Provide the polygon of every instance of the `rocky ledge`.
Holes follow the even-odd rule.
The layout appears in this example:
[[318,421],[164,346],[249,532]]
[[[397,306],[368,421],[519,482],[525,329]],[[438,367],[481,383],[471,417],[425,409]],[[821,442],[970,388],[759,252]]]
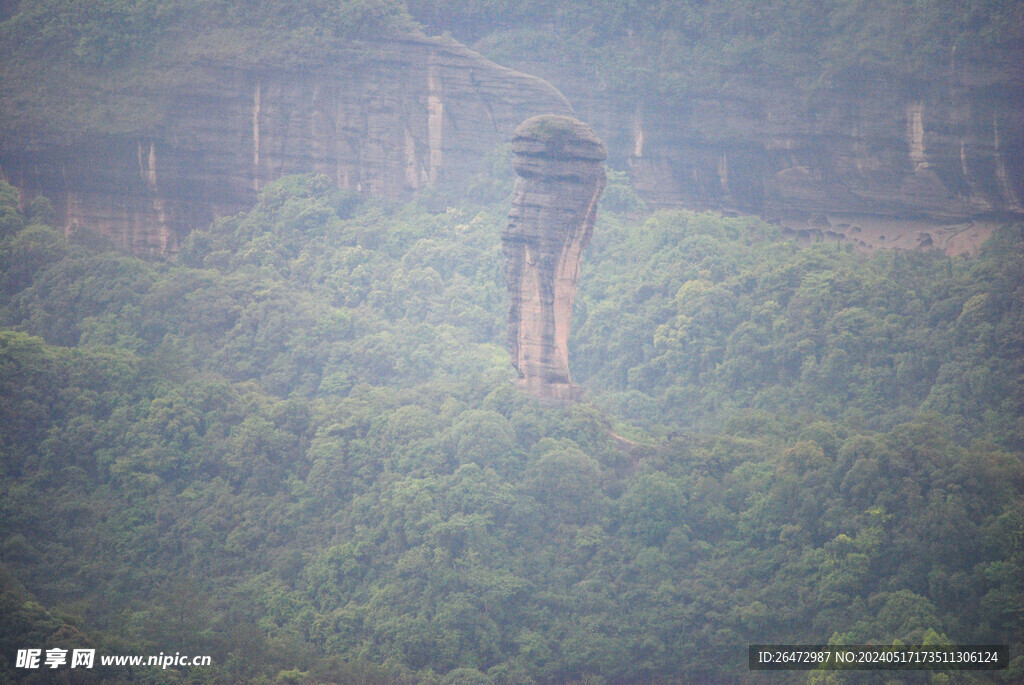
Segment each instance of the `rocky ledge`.
[[[47,121],[35,121],[28,131],[15,131],[0,120],[0,166],[9,181],[21,189],[25,202],[38,194],[51,197],[68,234],[82,229],[106,234],[120,248],[135,254],[160,256],[175,252],[179,241],[193,229],[207,227],[213,218],[250,207],[261,187],[284,174],[315,172],[331,177],[338,187],[371,196],[401,199],[426,186],[445,191],[481,171],[486,155],[509,140],[515,126],[529,116],[545,112],[572,113],[566,98],[545,81],[495,64],[452,40],[410,35],[355,44],[339,60],[303,69],[217,63],[162,65],[178,74],[172,85],[134,93],[134,102],[151,113],[145,128],[102,133],[86,130],[54,131]],[[93,95],[95,108],[110,107],[103,94]]]
[[627,170],[640,195],[651,205],[755,214],[778,223],[809,240],[846,240],[862,248],[941,249],[951,253],[974,253],[996,225],[1024,218],[1024,47],[1020,47],[1003,55],[961,49],[948,66],[918,75],[922,81],[866,69],[828,86],[810,87],[781,78],[756,81],[740,71],[726,88],[697,89],[684,95],[642,94],[612,90],[567,64],[523,52],[508,65],[547,79],[570,99],[577,116],[589,122],[608,145],[610,167]]

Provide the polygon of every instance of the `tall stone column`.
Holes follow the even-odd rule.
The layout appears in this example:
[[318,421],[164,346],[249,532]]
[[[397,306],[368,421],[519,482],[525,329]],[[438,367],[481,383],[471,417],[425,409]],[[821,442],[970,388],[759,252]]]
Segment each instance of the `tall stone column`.
[[606,182],[603,161],[607,156],[606,149],[588,125],[568,116],[542,115],[525,120],[515,131],[512,138],[513,166],[519,177],[514,189],[507,227],[501,232],[509,294],[508,343],[512,364],[518,370],[520,387],[537,398],[566,402],[580,396],[579,388],[571,383],[567,348],[573,304],[583,250],[589,243],[596,216],[598,201]]

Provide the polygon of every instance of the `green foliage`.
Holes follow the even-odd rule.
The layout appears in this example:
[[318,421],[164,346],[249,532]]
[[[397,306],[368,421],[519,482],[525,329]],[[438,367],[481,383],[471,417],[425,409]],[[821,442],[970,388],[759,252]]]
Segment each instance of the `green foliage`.
[[0,41],[7,50],[54,50],[59,53],[68,52],[85,64],[110,65],[125,61],[139,54],[150,55],[187,33],[191,39],[219,29],[252,30],[278,36],[277,40],[293,41],[323,33],[335,39],[350,39],[362,32],[385,32],[409,25],[401,0],[303,0],[286,4],[265,0],[243,3],[188,0],[43,0],[20,4],[16,13],[0,26]]
[[[804,98],[824,100],[835,90],[861,86],[865,80],[895,79],[912,89],[929,85],[938,73],[988,55],[1012,54],[1019,44],[1024,7],[1014,0],[971,0],[953,3],[930,0],[897,0],[884,4],[862,0],[710,0],[574,1],[554,4],[537,0],[478,0],[456,3],[433,0],[149,0],[40,0],[19,3],[0,25],[0,107],[5,133],[50,130],[66,133],[136,133],[162,125],[165,114],[159,99],[136,92],[154,93],[202,78],[192,65],[220,63],[258,67],[318,67],[371,49],[372,39],[417,31],[420,24],[433,34],[452,34],[500,63],[555,71],[560,80],[589,82],[601,90],[637,95],[637,101],[686,110],[693,95],[748,93],[752,83],[796,89]],[[699,135],[723,135],[720,127]]]
[[[788,242],[766,242],[775,229],[754,222],[683,212],[656,214],[634,232],[595,230],[594,254],[585,266],[571,352],[576,376],[592,387],[615,391],[594,399],[649,427],[696,424],[718,427],[738,410],[807,411],[884,430],[923,411],[939,412],[967,436],[987,431],[995,439],[1019,448],[1024,438],[1017,423],[1005,420],[1019,405],[1020,352],[1019,315],[1012,304],[1022,295],[1020,228],[1007,228],[993,243],[982,260],[953,259],[937,253],[881,252],[871,255],[819,245],[803,250]],[[624,407],[621,392],[650,399]]]
[[19,210],[19,199],[17,189],[4,181],[0,180],[0,239],[7,238],[19,232],[24,226],[24,219]]
[[638,195],[628,179],[626,172],[607,169],[607,185],[600,201],[601,211],[636,217],[645,214],[648,210],[646,203]]
[[319,65],[361,48],[359,42],[413,30],[403,0],[249,0],[243,3],[229,0],[42,0],[17,3],[17,11],[0,23],[0,79],[5,84],[0,96],[0,114],[4,134],[51,132],[79,134],[86,130],[102,134],[147,131],[162,123],[166,112],[158,97],[147,95],[204,78],[196,65],[219,61],[235,64],[291,66]]
[[521,125],[523,135],[528,135],[546,143],[555,143],[575,134],[576,130],[575,120],[571,117],[559,115],[540,115],[530,119],[528,124]]
[[666,96],[685,107],[688,96],[697,93],[729,93],[757,83],[795,84],[810,97],[878,76],[923,82],[967,55],[997,54],[1018,44],[1024,9],[1013,0],[948,3],[912,0],[885,3],[843,0],[808,2],[804,0],[705,0],[701,1],[651,0],[629,3],[613,0],[559,3],[557,9],[539,1],[509,2],[438,3],[434,0],[408,0],[411,14],[436,32],[451,31],[456,37],[475,44],[489,57],[505,64],[559,64],[561,76],[582,77],[608,90],[630,93],[648,98]]
[[320,176],[284,177],[263,190],[255,207],[191,236],[176,261],[156,264],[69,241],[9,203],[12,230],[0,239],[0,562],[1,643],[0,677],[10,679],[12,651],[61,637],[112,654],[209,653],[215,665],[167,675],[191,682],[393,683],[738,682],[750,681],[745,645],[757,642],[1006,643],[1014,654],[1024,647],[1020,616],[1024,567],[1021,373],[1022,229],[1007,226],[977,258],[797,247],[760,222],[677,211],[636,218],[633,204],[603,214],[584,264],[571,359],[591,401],[563,408],[542,406],[515,391],[503,342],[504,293],[499,238],[506,211],[503,201],[430,215],[419,204],[391,207],[355,203]]
[[[34,645],[38,649],[60,647],[72,643],[83,649],[96,648],[95,641],[76,627],[48,611],[36,601],[4,566],[0,565],[0,612],[5,617],[0,626],[0,677],[6,682],[21,682],[26,670],[16,668],[15,656],[19,649],[25,649],[27,645]],[[74,681],[87,684],[103,682],[119,683],[124,681],[106,669],[98,668]]]

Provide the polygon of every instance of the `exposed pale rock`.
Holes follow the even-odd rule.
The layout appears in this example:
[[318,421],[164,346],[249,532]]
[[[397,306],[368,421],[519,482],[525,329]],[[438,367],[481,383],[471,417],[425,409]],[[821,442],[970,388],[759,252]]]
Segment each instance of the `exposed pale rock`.
[[[572,113],[567,100],[546,81],[496,65],[452,40],[412,35],[354,43],[348,53],[330,63],[300,69],[220,63],[177,65],[172,85],[132,95],[159,115],[159,125],[112,134],[52,129],[51,122],[34,122],[30,130],[17,132],[0,120],[0,168],[30,198],[39,194],[50,196],[68,233],[87,229],[108,235],[118,247],[136,254],[162,255],[173,251],[189,231],[207,226],[213,218],[250,207],[259,189],[284,174],[315,172],[331,177],[338,187],[377,197],[401,199],[428,185],[444,192],[482,170],[487,154],[508,140],[515,127],[527,117],[544,112]],[[110,106],[98,92],[92,105],[98,108]]]
[[519,385],[527,392],[544,400],[567,401],[579,396],[579,388],[571,383],[568,362],[568,342],[573,303],[583,250],[588,246],[596,217],[598,200],[606,184],[603,162],[607,155],[604,146],[589,126],[568,116],[542,115],[528,119],[515,130],[512,142],[513,166],[519,176],[513,193],[508,223],[501,236],[503,246],[510,303],[508,318],[508,343],[512,364],[520,375]]
[[[889,238],[906,221],[934,237],[933,247],[951,252],[971,251],[995,226],[1024,215],[1024,48],[998,53],[959,50],[948,66],[923,72],[915,82],[883,70],[865,70],[826,89],[809,89],[784,78],[752,78],[738,71],[727,88],[697,90],[679,97],[610,89],[602,80],[581,76],[571,63],[539,59],[527,52],[520,53],[509,65],[547,79],[569,97],[577,116],[588,121],[608,146],[610,167],[627,170],[639,194],[652,206],[723,210],[757,214],[802,233],[817,216],[828,215],[834,236],[871,249],[895,245],[916,249],[923,241],[864,240],[870,225]],[[964,242],[964,225],[978,238]]]

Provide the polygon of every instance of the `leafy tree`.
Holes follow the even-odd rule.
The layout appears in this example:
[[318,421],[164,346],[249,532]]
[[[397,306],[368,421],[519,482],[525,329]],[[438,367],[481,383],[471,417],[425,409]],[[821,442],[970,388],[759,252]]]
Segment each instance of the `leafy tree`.
[[15,584],[4,590],[15,635],[66,636],[114,654],[189,648],[214,655],[214,667],[180,674],[200,682],[745,682],[746,644],[761,642],[1005,643],[1020,650],[1022,477],[1020,403],[1021,229],[1009,226],[976,258],[799,248],[755,220],[685,212],[603,215],[581,284],[572,364],[588,398],[569,407],[545,407],[515,390],[501,338],[500,228],[506,208],[464,205],[433,215],[417,203],[394,207],[345,204],[319,176],[300,176],[267,187],[254,208],[197,233],[180,259],[158,264],[73,242],[36,223],[0,238],[0,454],[0,555]]

